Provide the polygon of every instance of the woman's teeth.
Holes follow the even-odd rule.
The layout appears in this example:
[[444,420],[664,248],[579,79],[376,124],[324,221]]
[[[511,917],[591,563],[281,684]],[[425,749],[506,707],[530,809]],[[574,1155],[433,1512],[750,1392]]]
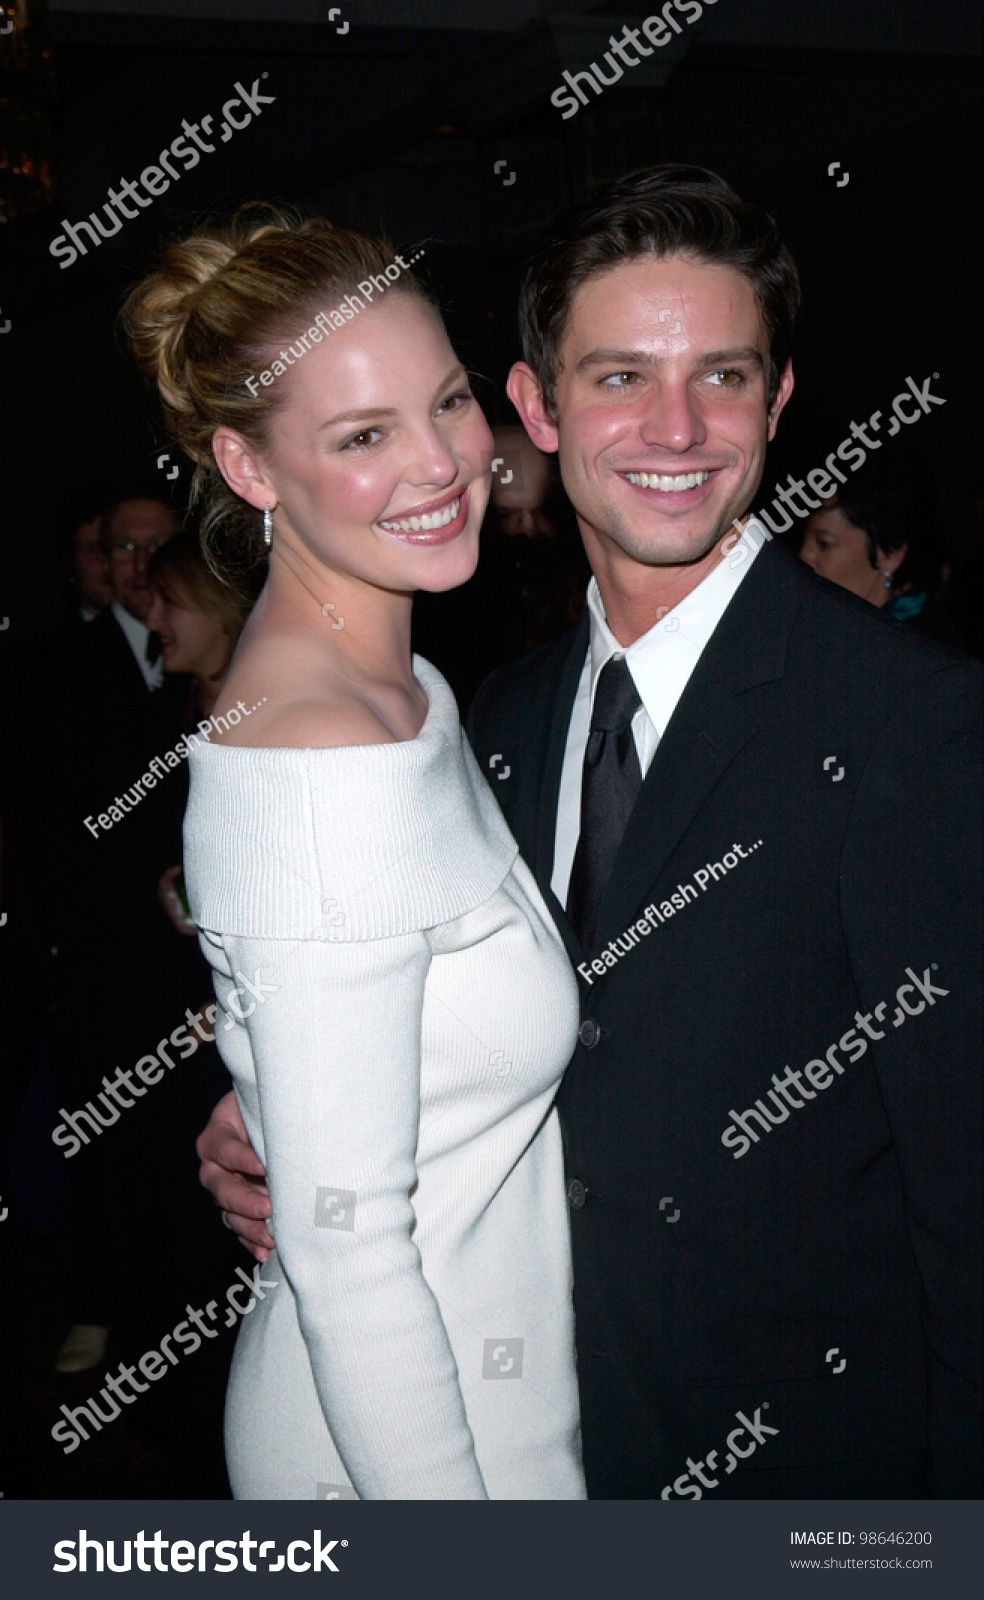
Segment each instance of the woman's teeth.
[[649,473],[631,473],[624,474],[630,482],[648,488],[656,488],[663,492],[678,492],[696,487],[705,482],[710,475],[707,470],[672,476]]
[[388,531],[414,532],[431,530],[446,526],[452,522],[459,513],[460,505],[460,498],[456,498],[446,507],[431,514],[392,521],[381,521],[380,526]]

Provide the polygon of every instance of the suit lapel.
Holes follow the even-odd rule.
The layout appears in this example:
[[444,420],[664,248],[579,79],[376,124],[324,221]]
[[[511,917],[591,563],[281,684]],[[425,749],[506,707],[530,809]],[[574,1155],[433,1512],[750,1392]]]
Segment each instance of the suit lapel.
[[706,646],[658,746],[618,852],[609,888],[600,912],[599,941],[602,945],[632,922],[677,845],[729,765],[757,731],[760,714],[744,693],[755,686],[783,676],[789,635],[806,587],[797,561],[784,548],[772,544],[761,551]]
[[541,757],[539,791],[536,803],[536,827],[533,870],[543,895],[573,962],[583,959],[583,954],[567,920],[566,913],[550,887],[554,858],[559,791],[572,710],[588,647],[589,621],[586,611],[575,629],[552,696],[551,714],[547,723]]

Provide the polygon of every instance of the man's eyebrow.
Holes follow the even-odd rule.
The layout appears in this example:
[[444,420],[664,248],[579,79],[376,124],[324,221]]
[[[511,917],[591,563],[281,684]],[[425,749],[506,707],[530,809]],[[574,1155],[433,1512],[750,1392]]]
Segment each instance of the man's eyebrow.
[[[356,409],[339,413],[322,423],[317,431],[342,423],[352,423],[392,417],[398,415],[398,411],[391,407]],[[457,363],[438,386],[434,396],[435,400],[448,385],[460,375],[466,375],[466,370],[461,363]]]
[[[648,351],[601,347],[590,351],[578,361],[574,370],[579,371],[601,365],[619,366],[624,368],[658,365],[661,358]],[[751,361],[764,368],[763,354],[754,346],[743,346],[729,349],[701,353],[696,362],[698,366],[711,366],[728,362]]]

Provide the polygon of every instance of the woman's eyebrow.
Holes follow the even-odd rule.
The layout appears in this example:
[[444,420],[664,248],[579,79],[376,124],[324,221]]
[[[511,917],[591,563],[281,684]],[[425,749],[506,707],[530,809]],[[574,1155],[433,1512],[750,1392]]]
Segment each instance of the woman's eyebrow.
[[434,399],[436,400],[442,392],[454,381],[460,377],[468,378],[466,369],[462,363],[458,362],[438,386],[434,393]]
[[[397,408],[380,406],[379,407],[355,409],[339,413],[323,422],[317,431],[341,423],[351,423],[398,416]],[[442,381],[438,386],[434,395],[435,400],[449,384],[459,376],[467,376],[466,369],[459,362]]]
[[392,417],[398,414],[395,408],[389,407],[377,407],[373,408],[356,409],[336,414],[320,425],[318,431],[342,422],[357,422],[386,417]]

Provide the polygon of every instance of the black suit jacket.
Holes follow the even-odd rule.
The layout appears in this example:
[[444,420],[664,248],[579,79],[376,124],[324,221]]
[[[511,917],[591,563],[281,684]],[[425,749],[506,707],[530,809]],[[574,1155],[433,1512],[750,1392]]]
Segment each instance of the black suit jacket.
[[[570,1191],[585,1466],[592,1497],[623,1498],[921,1492],[917,1464],[930,1451],[935,1494],[960,1497],[980,1493],[981,1237],[981,667],[898,626],[771,544],[761,552],[709,641],[661,740],[620,848],[601,919],[611,964],[593,973],[550,890],[558,787],[571,709],[588,642],[587,622],[531,657],[502,669],[480,689],[470,719],[470,739],[582,975],[584,1023],[559,1099]],[[774,1115],[744,1118],[754,1138],[733,1121],[761,1101]],[[649,933],[620,938],[650,906]],[[796,1107],[772,1086],[791,1066],[802,1076],[785,1080]]]
[[168,773],[112,829],[92,834],[83,820],[103,813],[148,770],[150,760],[173,748],[180,736],[191,685],[187,676],[168,674],[160,690],[149,690],[123,631],[108,607],[94,621],[41,634],[11,654],[5,673],[3,813],[5,859],[23,889],[17,922],[22,927],[29,912],[38,923],[37,949],[59,951],[53,980],[58,1000],[52,1016],[78,1054],[129,1018],[135,1030],[148,1030],[151,993],[173,985],[173,968],[183,960],[182,944],[156,901],[157,882],[162,870],[180,860],[180,830],[187,783],[184,765]]

